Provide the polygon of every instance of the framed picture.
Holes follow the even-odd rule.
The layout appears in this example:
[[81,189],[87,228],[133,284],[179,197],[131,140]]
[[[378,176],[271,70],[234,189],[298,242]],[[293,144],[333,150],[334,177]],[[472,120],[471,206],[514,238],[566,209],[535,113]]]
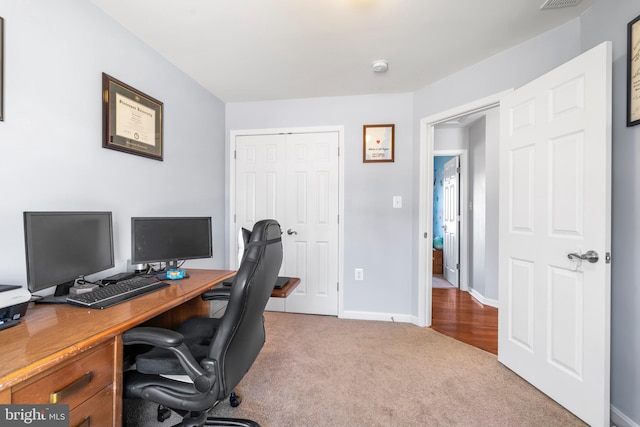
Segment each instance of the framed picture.
[[379,124],[375,125],[364,125],[363,130],[363,163],[388,162],[394,162],[394,124]]
[[103,147],[162,161],[163,157],[163,103],[103,73],[102,81],[103,123]]
[[632,126],[640,124],[640,15],[628,24],[627,60],[628,58],[627,81],[627,126]]
[[4,121],[4,104],[3,100],[4,96],[4,70],[3,72],[4,64],[4,21],[2,17],[0,17],[0,121]]

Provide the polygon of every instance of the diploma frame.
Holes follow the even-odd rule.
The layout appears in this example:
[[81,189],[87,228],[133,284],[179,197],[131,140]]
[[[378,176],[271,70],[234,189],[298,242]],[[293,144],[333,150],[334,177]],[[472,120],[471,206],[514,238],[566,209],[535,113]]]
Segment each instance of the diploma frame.
[[627,125],[628,127],[640,124],[640,15],[628,24],[627,57]]
[[395,124],[377,124],[373,125],[363,125],[363,163],[373,163],[394,162],[394,147],[395,143],[394,138]]
[[163,103],[104,73],[102,77],[103,129],[103,148],[111,149],[162,161],[163,157]]

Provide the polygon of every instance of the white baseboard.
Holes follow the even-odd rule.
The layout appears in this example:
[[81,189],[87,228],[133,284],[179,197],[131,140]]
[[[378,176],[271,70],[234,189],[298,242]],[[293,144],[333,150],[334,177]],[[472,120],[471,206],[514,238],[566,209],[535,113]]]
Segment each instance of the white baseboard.
[[499,307],[498,300],[497,300],[486,298],[472,288],[470,288],[469,293],[482,304],[497,308]]
[[382,313],[376,312],[345,311],[344,310],[342,318],[346,319],[361,320],[366,320],[385,321],[389,322],[412,323],[416,323],[414,316],[404,314]]
[[615,406],[611,405],[611,415],[610,413],[611,421],[611,425],[618,427],[640,427],[640,425],[632,420],[624,414],[618,409]]

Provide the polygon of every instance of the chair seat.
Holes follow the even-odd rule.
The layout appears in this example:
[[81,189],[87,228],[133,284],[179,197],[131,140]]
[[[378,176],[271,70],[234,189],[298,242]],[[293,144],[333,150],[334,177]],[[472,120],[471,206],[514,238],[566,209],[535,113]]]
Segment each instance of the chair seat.
[[[211,340],[218,328],[220,321],[218,318],[191,318],[182,323],[176,330],[184,336],[184,341],[191,351],[193,356],[199,362],[207,355]],[[136,356],[136,370],[141,373],[145,374],[166,375],[185,375],[186,373],[176,356],[169,350],[154,346],[151,350]]]

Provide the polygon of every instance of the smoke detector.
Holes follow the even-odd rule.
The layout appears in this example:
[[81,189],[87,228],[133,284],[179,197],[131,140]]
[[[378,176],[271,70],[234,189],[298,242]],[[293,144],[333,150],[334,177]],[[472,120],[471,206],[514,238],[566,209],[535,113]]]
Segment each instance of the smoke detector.
[[388,61],[384,60],[377,60],[372,63],[372,70],[377,73],[383,73],[387,71],[388,69]]
[[559,8],[568,7],[572,7],[577,6],[580,2],[582,0],[546,0],[542,5],[540,8],[542,10]]

